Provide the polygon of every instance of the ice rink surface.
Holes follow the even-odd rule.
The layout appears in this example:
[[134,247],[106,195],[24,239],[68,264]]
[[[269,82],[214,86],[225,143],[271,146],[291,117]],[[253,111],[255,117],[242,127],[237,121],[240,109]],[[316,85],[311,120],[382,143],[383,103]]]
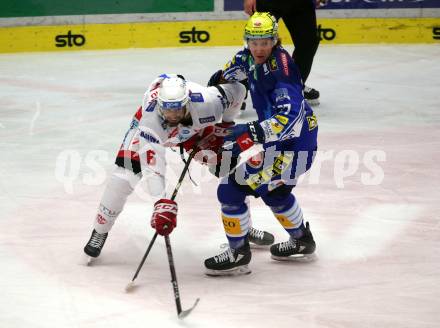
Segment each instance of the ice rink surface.
[[[202,84],[239,49],[233,47],[135,50],[0,55],[0,327],[78,328],[201,327],[256,328],[260,327],[435,328],[440,327],[440,173],[440,49],[439,45],[369,46],[320,46],[308,84],[321,91],[321,104],[315,111],[319,121],[319,161],[294,191],[312,230],[317,244],[318,261],[306,264],[282,263],[271,260],[268,250],[254,250],[249,276],[215,278],[204,276],[203,260],[220,252],[220,246],[225,240],[216,197],[216,181],[196,163],[192,164],[191,173],[198,186],[193,186],[187,178],[178,196],[179,210],[178,226],[171,236],[183,308],[189,308],[198,296],[202,299],[194,312],[182,322],[177,319],[163,237],[159,238],[137,280],[137,289],[128,295],[124,291],[154,233],[148,225],[153,202],[139,185],[110,234],[100,259],[91,268],[82,264],[82,249],[90,235],[92,224],[105,182],[113,167],[113,159],[148,83],[161,72],[176,72]],[[251,200],[254,227],[274,232],[277,242],[287,240],[286,233],[260,200]],[[169,188],[170,192],[183,165],[176,154],[170,152]],[[242,121],[255,118],[249,101],[248,108],[241,116]]]

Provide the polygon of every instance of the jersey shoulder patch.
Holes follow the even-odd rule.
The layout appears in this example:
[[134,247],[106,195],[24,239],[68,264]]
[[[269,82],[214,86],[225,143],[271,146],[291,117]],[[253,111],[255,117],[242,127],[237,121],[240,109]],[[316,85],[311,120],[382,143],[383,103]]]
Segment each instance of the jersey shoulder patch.
[[278,71],[279,67],[278,66],[277,61],[275,57],[271,56],[269,59],[269,67],[270,71],[275,72],[273,71]]
[[204,102],[204,99],[202,93],[191,93],[190,96],[191,101],[194,102]]
[[156,102],[157,104],[156,100],[152,101],[151,101],[145,109],[146,112],[153,112],[156,106]]

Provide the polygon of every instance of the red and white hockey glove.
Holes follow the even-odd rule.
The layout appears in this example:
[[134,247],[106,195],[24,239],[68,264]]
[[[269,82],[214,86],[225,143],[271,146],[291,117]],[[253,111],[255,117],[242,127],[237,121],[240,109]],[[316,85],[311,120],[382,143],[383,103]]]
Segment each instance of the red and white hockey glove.
[[154,209],[151,220],[151,227],[155,229],[157,233],[163,236],[169,235],[173,230],[176,226],[177,220],[177,214],[178,208],[177,203],[170,199],[159,199],[154,205]]

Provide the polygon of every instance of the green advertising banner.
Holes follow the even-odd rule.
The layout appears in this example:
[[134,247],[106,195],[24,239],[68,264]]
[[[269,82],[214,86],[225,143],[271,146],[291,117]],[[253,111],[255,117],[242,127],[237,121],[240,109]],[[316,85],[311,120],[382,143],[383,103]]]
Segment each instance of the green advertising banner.
[[47,16],[76,15],[91,15],[114,14],[151,13],[190,12],[212,12],[214,9],[214,0],[118,0],[88,0],[70,1],[48,0],[20,0],[18,1],[0,1],[0,17],[24,17]]

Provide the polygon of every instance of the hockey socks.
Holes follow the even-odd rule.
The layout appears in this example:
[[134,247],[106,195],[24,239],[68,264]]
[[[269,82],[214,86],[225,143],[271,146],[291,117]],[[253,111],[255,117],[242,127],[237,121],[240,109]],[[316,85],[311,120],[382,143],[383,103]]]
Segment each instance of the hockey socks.
[[245,244],[245,240],[248,233],[251,225],[249,212],[248,207],[245,203],[238,205],[228,205],[222,204],[222,219],[225,231],[230,247],[234,249],[237,249],[241,247]]

